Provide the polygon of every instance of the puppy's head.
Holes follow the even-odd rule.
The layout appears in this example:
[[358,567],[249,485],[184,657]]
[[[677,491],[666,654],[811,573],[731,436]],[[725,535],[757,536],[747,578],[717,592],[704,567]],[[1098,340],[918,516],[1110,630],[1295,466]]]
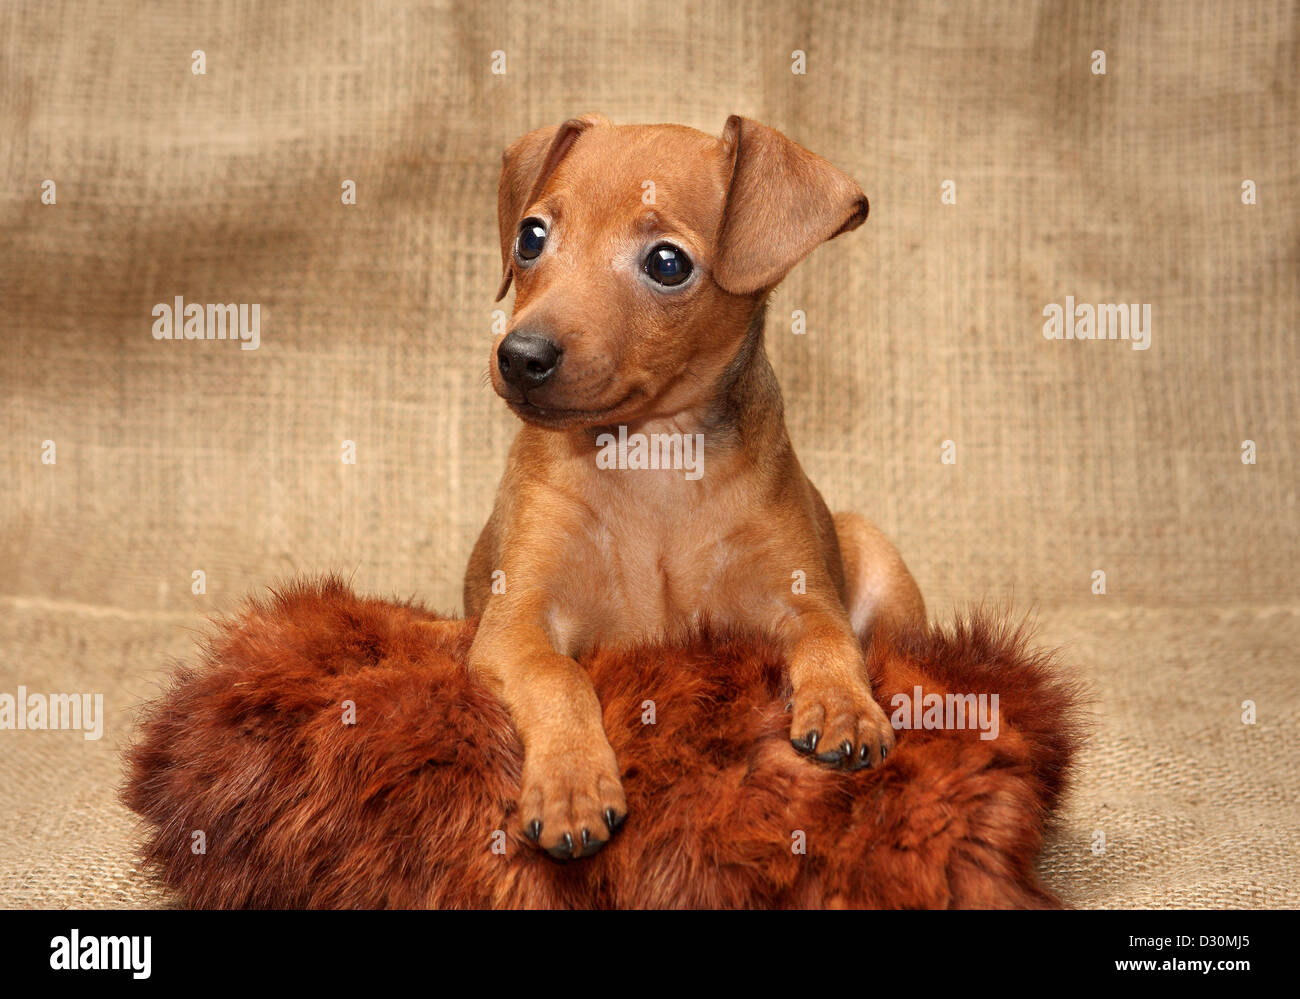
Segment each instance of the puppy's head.
[[766,126],[732,115],[719,139],[680,125],[616,126],[595,114],[524,135],[504,153],[498,200],[503,272],[498,301],[514,281],[517,299],[509,328],[494,344],[489,369],[495,390],[525,420],[548,427],[602,426],[673,415],[710,404],[718,382],[743,341],[756,306],[799,260],[822,242],[863,223],[868,203],[859,186],[835,167]]

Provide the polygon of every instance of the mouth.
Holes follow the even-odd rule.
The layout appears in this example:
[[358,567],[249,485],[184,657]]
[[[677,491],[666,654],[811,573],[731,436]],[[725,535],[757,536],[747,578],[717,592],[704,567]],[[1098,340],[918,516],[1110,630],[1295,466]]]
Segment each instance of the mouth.
[[565,409],[539,406],[525,400],[506,400],[509,409],[526,422],[549,428],[559,428],[569,426],[598,425],[624,406],[631,397],[632,392],[614,405],[599,409],[586,410],[582,409]]

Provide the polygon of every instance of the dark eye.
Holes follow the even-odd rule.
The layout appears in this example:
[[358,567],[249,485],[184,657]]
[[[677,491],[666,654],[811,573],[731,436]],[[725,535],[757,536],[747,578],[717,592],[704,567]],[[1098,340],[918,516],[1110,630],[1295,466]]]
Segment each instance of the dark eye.
[[692,264],[685,252],[670,244],[659,244],[651,250],[645,262],[646,273],[657,283],[667,286],[679,285],[688,278],[692,270]]
[[516,255],[522,261],[532,261],[540,255],[545,245],[547,231],[543,223],[538,218],[527,218],[521,224],[516,244]]

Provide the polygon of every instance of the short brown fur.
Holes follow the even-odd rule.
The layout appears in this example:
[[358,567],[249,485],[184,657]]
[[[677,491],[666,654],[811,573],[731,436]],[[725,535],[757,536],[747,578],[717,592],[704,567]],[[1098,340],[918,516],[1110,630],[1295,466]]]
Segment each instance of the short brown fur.
[[[720,140],[683,126],[616,126],[592,114],[522,137],[504,155],[498,204],[503,272],[498,298],[514,283],[517,295],[509,328],[494,344],[490,367],[494,388],[524,422],[510,453],[493,513],[475,547],[465,577],[465,610],[482,621],[469,655],[470,670],[507,706],[525,748],[518,817],[521,829],[553,855],[565,859],[596,852],[628,814],[618,761],[601,724],[601,709],[590,679],[574,658],[593,646],[628,646],[643,638],[672,642],[706,619],[725,628],[758,629],[774,637],[793,683],[790,734],[796,748],[827,766],[850,769],[881,766],[895,737],[872,693],[861,644],[876,634],[924,623],[924,601],[906,566],[883,534],[859,515],[831,514],[794,454],[784,423],[781,392],[762,345],[766,296],[791,268],[820,243],[863,223],[868,202],[857,184],[829,163],[764,125],[732,116]],[[596,465],[597,438],[622,426],[631,434],[704,434],[704,474],[691,480],[679,470],[613,471]],[[504,377],[499,350],[510,333],[553,344],[560,357],[544,384],[521,387]],[[666,240],[687,254],[695,268],[687,282],[667,291],[643,276],[645,253]],[[546,229],[545,248],[530,262],[515,255],[515,239],[523,219],[537,219]]]

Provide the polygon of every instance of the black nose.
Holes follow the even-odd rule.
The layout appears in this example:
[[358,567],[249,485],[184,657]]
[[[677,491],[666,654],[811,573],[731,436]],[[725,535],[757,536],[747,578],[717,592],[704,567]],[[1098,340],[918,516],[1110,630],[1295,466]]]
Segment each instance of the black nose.
[[497,360],[499,370],[503,378],[510,384],[524,391],[540,386],[550,378],[558,366],[560,353],[553,343],[542,336],[512,332],[506,336],[498,347]]

